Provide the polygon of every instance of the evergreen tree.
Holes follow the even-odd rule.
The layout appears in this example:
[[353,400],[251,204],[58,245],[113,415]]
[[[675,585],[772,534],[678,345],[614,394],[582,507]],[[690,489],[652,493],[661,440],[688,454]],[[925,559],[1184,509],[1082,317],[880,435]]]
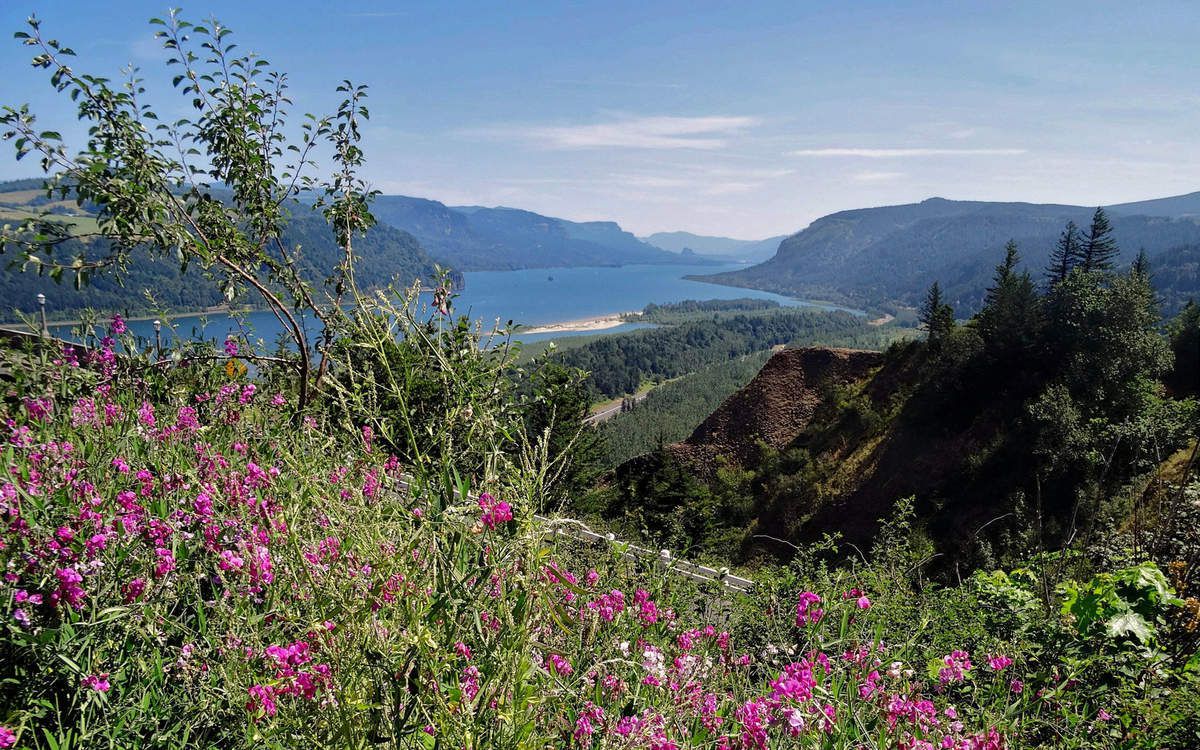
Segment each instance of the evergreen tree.
[[940,341],[954,327],[954,317],[953,308],[944,302],[939,284],[936,280],[931,286],[919,311],[919,321],[927,329],[930,342],[935,343]]
[[1016,243],[1010,240],[1005,249],[1006,254],[1003,262],[996,267],[992,286],[988,288],[983,307],[976,319],[976,324],[986,347],[995,358],[1006,358],[1031,347],[1036,340],[1040,326],[1040,308],[1038,295],[1029,273],[1015,271],[1020,259]]
[[1097,208],[1093,216],[1092,223],[1084,237],[1079,265],[1085,272],[1104,271],[1111,271],[1114,261],[1119,253],[1119,249],[1112,235],[1112,228],[1107,216],[1102,208]]
[[1051,255],[1049,267],[1046,269],[1052,286],[1062,282],[1073,268],[1079,263],[1082,250],[1080,244],[1080,236],[1078,228],[1074,221],[1069,221],[1061,235],[1055,248]]
[[1170,345],[1174,355],[1174,368],[1165,380],[1177,397],[1200,394],[1200,307],[1194,300],[1190,300],[1168,327]]
[[1150,266],[1147,254],[1144,248],[1141,248],[1131,268],[1131,273],[1135,275],[1148,278],[1150,275]]
[[590,395],[586,382],[587,373],[543,357],[530,375],[531,394],[524,406],[523,413],[526,429],[531,442],[544,441],[548,465],[549,497],[556,499],[579,495],[592,488],[602,450],[601,440],[597,432],[586,420],[590,412]]

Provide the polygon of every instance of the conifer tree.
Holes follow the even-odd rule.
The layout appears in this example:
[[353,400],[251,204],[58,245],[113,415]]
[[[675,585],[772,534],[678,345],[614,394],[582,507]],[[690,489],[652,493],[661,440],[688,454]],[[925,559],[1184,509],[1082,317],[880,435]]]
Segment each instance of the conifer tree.
[[976,319],[978,330],[988,349],[997,357],[1002,358],[1028,347],[1035,341],[1040,324],[1040,312],[1039,299],[1031,277],[1027,271],[1019,273],[1015,270],[1020,261],[1019,251],[1015,242],[1010,239],[1005,249],[1006,253],[1003,262],[996,267],[992,286],[988,288],[984,304]]
[[944,302],[939,284],[936,280],[931,286],[919,311],[919,322],[926,327],[930,342],[938,342],[954,327],[954,317],[953,308]]
[[1050,266],[1046,269],[1049,276],[1051,286],[1061,283],[1069,273],[1079,262],[1081,253],[1080,236],[1077,225],[1072,221],[1068,221],[1050,258]]
[[1149,277],[1150,273],[1150,266],[1147,254],[1144,248],[1141,248],[1131,268],[1131,273],[1144,277]]
[[1112,228],[1107,216],[1102,208],[1097,208],[1093,216],[1091,225],[1084,235],[1079,265],[1085,272],[1104,271],[1110,271],[1113,267],[1114,261],[1119,253],[1119,249],[1112,235]]

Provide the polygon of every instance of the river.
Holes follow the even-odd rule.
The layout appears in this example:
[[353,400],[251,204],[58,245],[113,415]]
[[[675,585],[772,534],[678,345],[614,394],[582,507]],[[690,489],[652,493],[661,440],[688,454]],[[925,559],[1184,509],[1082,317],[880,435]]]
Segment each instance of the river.
[[[740,267],[733,265],[637,265],[617,267],[592,267],[465,272],[465,287],[455,301],[455,312],[482,321],[486,331],[499,319],[503,324],[509,320],[528,326],[594,318],[615,313],[639,310],[651,303],[661,304],[686,300],[750,298],[774,300],[785,306],[809,306],[827,309],[848,309],[827,304],[795,299],[763,291],[731,287],[684,279],[685,275],[715,273]],[[164,315],[163,340],[165,345],[175,336],[221,340],[237,332],[270,344],[278,338],[282,329],[272,314],[264,311],[232,315],[222,313]],[[154,334],[151,320],[128,322],[129,328],[136,334],[152,341]],[[518,334],[513,337],[528,342],[568,336],[564,333]],[[601,331],[608,334],[648,327],[638,323],[626,323]],[[55,336],[74,338],[68,325],[51,325]]]

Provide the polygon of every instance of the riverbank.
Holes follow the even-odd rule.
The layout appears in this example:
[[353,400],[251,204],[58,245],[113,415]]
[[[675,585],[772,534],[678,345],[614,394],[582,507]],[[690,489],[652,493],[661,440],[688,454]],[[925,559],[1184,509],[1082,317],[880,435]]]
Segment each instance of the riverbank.
[[571,333],[584,333],[600,331],[614,328],[629,322],[634,322],[643,314],[639,311],[616,313],[599,317],[551,323],[521,329],[520,333],[529,335],[542,334]]
[[[214,315],[226,316],[243,315],[260,311],[260,308],[234,308],[224,305],[198,310],[185,310],[171,311],[155,314],[141,314],[121,317],[128,323],[163,320],[165,324],[176,320]],[[46,324],[52,328],[66,326],[74,327],[82,324],[84,320],[77,318],[59,318],[49,317]],[[28,327],[19,319],[0,320],[0,325],[15,330],[23,330]],[[93,322],[101,326],[106,325],[113,313],[97,313]],[[36,325],[38,321],[37,313],[32,313],[30,317]]]

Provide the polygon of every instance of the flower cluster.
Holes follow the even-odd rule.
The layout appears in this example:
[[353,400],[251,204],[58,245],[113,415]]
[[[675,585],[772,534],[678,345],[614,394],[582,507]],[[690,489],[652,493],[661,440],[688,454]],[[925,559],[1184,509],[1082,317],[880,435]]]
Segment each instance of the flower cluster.
[[511,506],[507,502],[497,500],[491,495],[485,492],[480,494],[477,502],[481,512],[480,520],[486,529],[493,530],[500,525],[513,519]]

